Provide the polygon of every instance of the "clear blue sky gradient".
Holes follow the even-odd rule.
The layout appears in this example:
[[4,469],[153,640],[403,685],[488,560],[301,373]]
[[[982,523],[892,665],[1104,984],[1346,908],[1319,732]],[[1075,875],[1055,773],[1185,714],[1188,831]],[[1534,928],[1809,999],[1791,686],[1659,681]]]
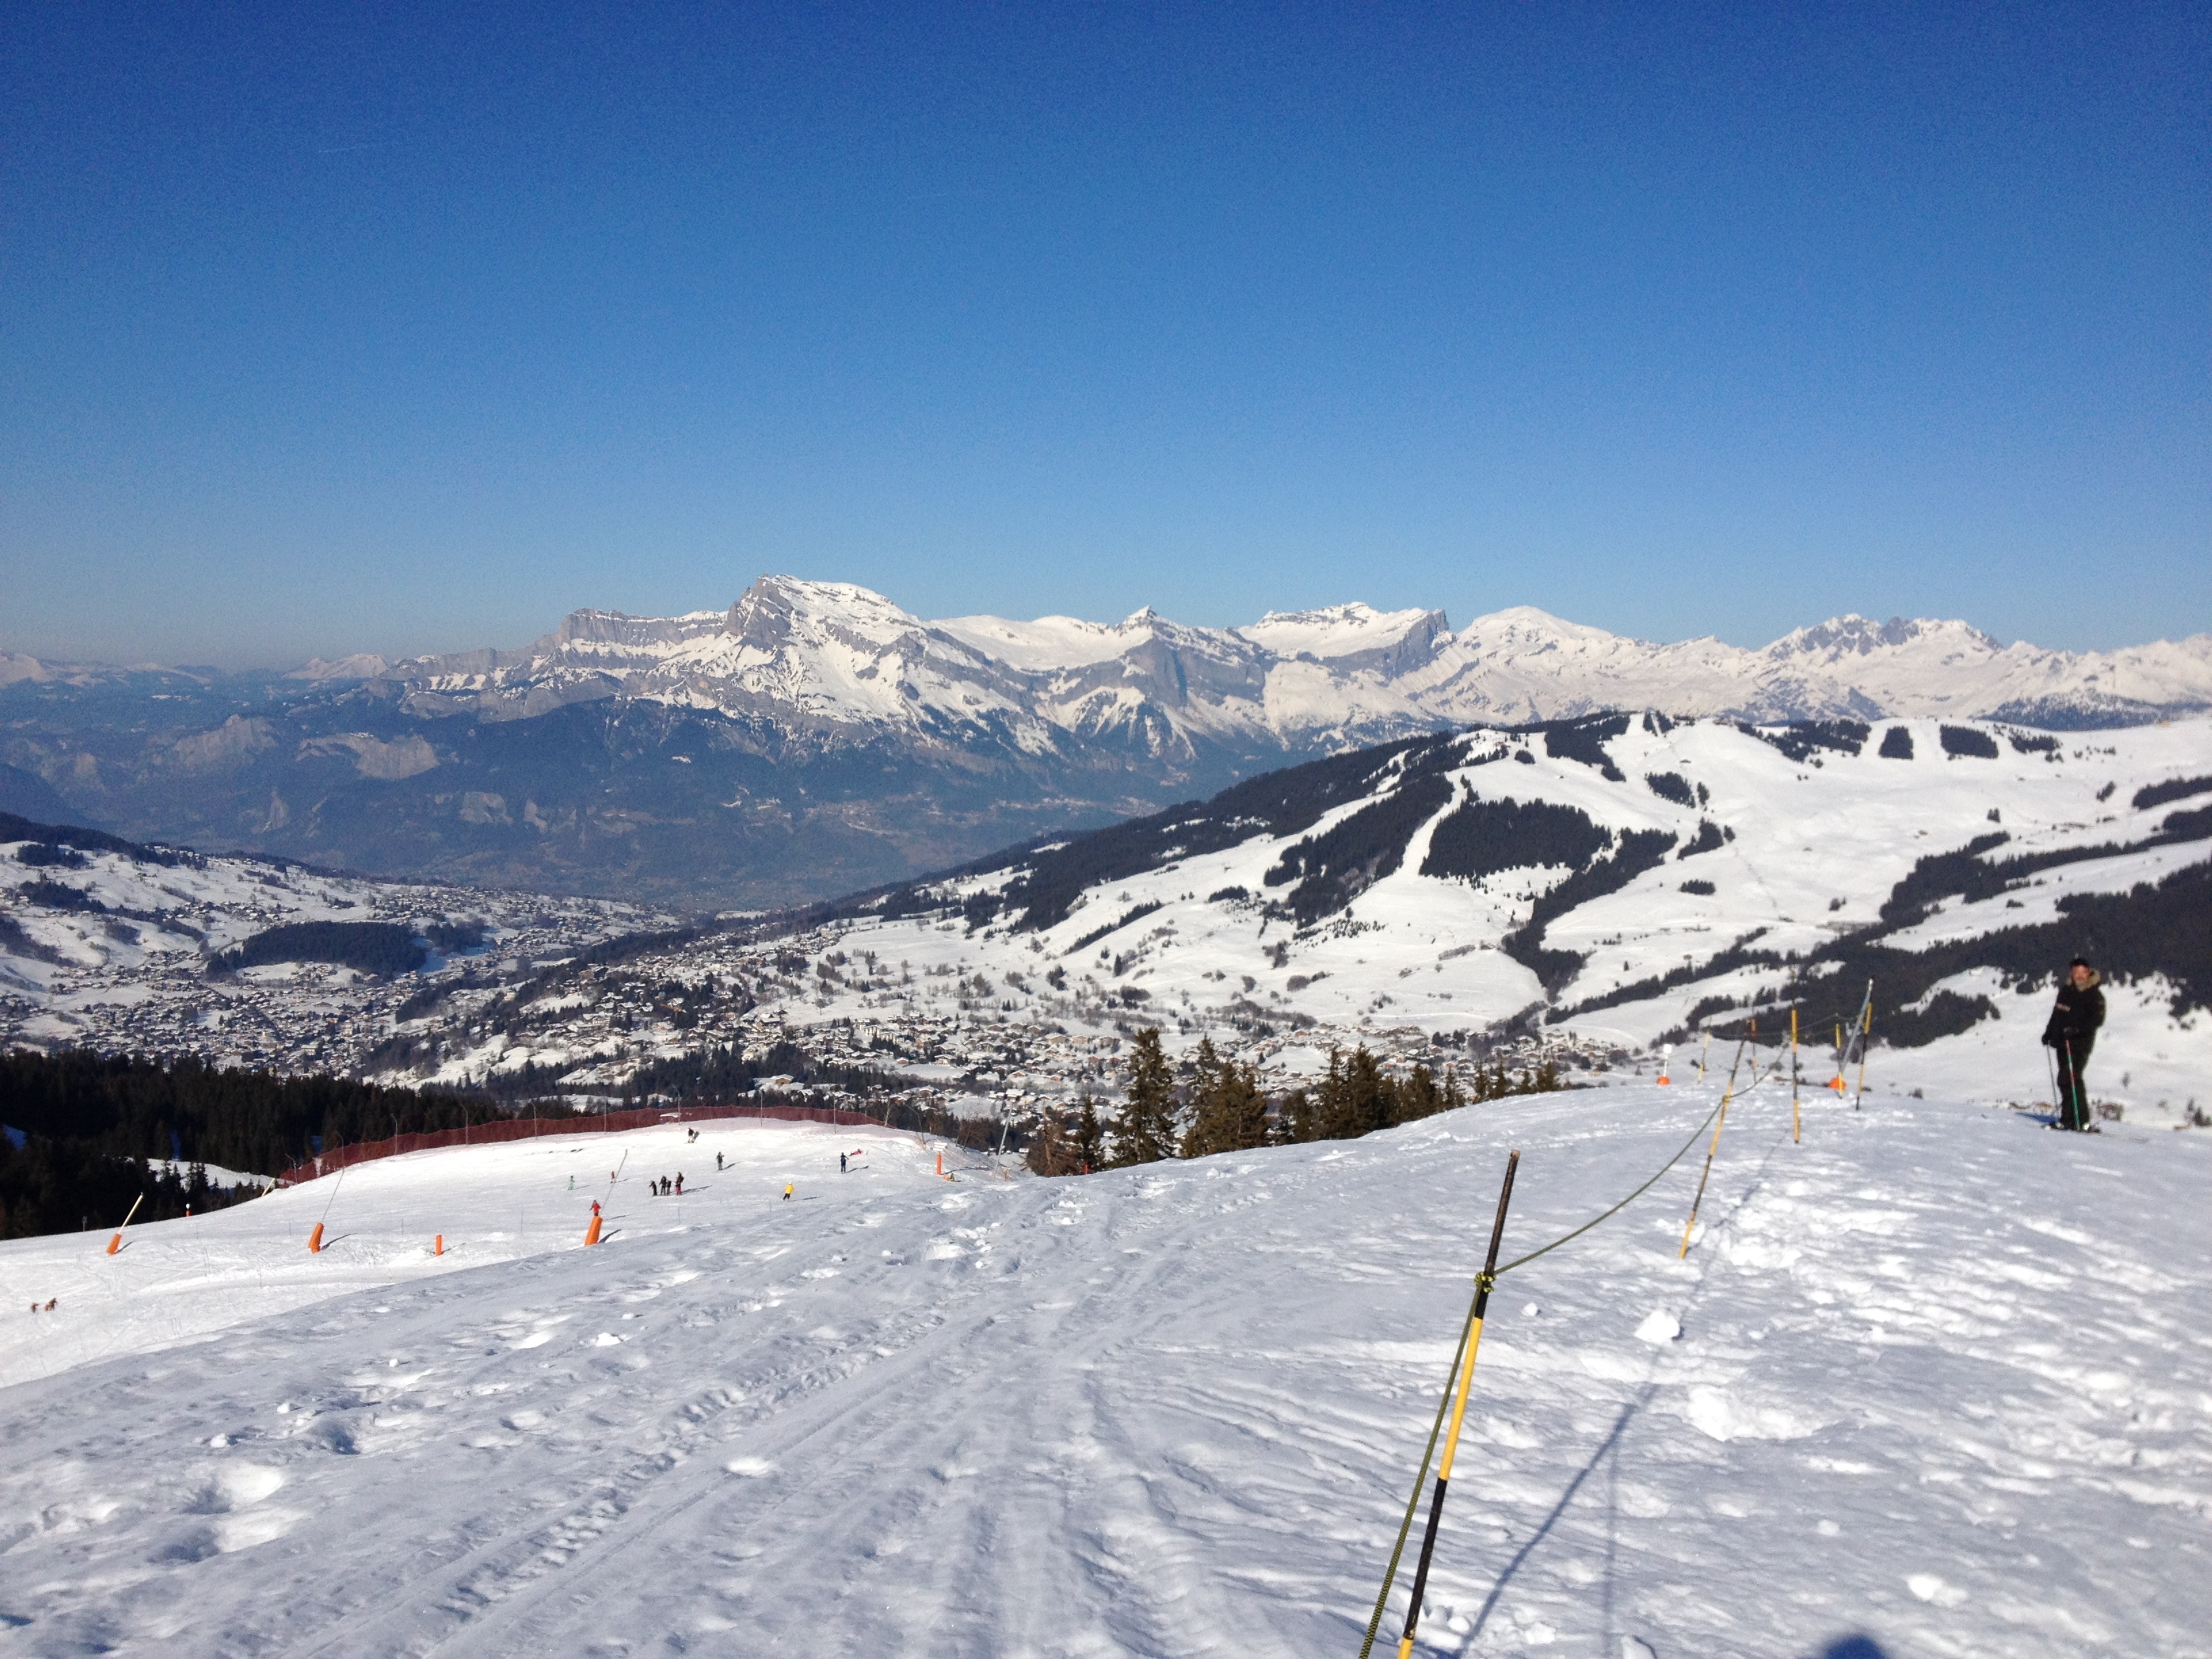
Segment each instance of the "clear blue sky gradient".
[[523,641],[580,604],[659,612],[726,605],[763,569],[864,582],[923,615],[1162,612],[1215,624],[1346,598],[1471,614],[1521,602],[1651,639],[1711,634],[1750,645],[1836,611],[1963,616],[2002,637],[2096,647],[2212,629],[2212,10],[2171,6],[475,6],[18,4],[0,18],[0,644],[57,656],[250,664]]

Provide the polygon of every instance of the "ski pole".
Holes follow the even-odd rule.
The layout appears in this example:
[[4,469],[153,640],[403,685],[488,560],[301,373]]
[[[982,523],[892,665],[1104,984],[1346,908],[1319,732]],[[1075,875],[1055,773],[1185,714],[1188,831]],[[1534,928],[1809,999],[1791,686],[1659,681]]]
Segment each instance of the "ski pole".
[[1718,1142],[1724,1129],[1728,1108],[1734,1091],[1734,1084],[1742,1052],[1741,1041],[1735,1063],[1732,1063],[1729,1082],[1724,1091],[1711,1144],[1678,1253],[1678,1260],[1685,1258],[1717,1152]]
[[1407,1659],[1412,1653],[1425,1595],[1426,1581],[1470,1389],[1488,1297],[1494,1283],[1498,1257],[1519,1155],[1517,1150],[1510,1153],[1484,1268],[1480,1275],[1466,1358],[1460,1374],[1449,1429],[1437,1479],[1399,1650],[1399,1659]]

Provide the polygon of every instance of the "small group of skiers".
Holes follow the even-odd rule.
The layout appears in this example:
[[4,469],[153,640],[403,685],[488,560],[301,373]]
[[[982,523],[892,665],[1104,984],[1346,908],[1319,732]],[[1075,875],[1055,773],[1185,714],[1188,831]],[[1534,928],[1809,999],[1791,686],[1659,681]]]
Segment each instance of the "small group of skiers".
[[672,1179],[665,1176],[657,1181],[647,1180],[647,1191],[650,1195],[683,1195],[684,1177],[680,1172]]
[[2040,1041],[2052,1052],[2053,1082],[2057,1113],[2053,1127],[2069,1131],[2097,1133],[2082,1075],[2106,1013],[2099,975],[2085,958],[2077,957],[2070,962]]
[[51,1298],[43,1305],[34,1301],[29,1304],[29,1311],[35,1315],[42,1311],[50,1312],[57,1310],[58,1305],[58,1298]]

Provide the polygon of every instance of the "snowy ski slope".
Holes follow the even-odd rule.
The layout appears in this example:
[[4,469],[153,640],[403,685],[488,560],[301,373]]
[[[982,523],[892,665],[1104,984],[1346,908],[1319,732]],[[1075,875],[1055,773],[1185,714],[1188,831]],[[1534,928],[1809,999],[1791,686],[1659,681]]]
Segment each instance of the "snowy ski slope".
[[[876,1131],[721,1124],[418,1154],[139,1234],[112,1260],[97,1234],[1,1244],[0,1654],[1353,1655],[1427,1431],[1509,1145],[1524,1152],[1507,1253],[1530,1249],[1634,1187],[1711,1111],[1717,1084],[1525,1097],[1370,1137],[1066,1180],[934,1178],[935,1146]],[[1733,1109],[1693,1249],[1674,1257],[1702,1146],[1620,1218],[1501,1281],[1434,1570],[1423,1650],[1490,1655],[2050,1655],[2212,1654],[2212,1138],[2113,1125],[2100,1138],[2048,1134],[2027,1116],[1948,1101],[1810,1102],[1801,1146],[1771,1085]],[[610,1193],[611,1242],[580,1249],[588,1198]],[[685,1198],[645,1198],[640,1179],[682,1169]],[[310,1261],[303,1240],[327,1207],[331,1249]],[[836,1153],[866,1146],[865,1173],[838,1174]]]

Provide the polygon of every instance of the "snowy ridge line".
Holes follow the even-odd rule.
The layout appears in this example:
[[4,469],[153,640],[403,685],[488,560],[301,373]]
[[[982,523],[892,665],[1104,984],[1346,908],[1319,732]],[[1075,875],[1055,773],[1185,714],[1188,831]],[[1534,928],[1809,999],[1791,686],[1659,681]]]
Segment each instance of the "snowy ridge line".
[[297,1186],[351,1166],[419,1151],[585,1133],[609,1133],[656,1126],[665,1121],[694,1121],[722,1119],[769,1119],[827,1123],[837,1127],[884,1127],[881,1119],[843,1108],[778,1104],[754,1106],[741,1105],[653,1107],[560,1118],[539,1116],[492,1120],[461,1129],[408,1133],[380,1140],[354,1143],[291,1167],[276,1178],[279,1188]]

